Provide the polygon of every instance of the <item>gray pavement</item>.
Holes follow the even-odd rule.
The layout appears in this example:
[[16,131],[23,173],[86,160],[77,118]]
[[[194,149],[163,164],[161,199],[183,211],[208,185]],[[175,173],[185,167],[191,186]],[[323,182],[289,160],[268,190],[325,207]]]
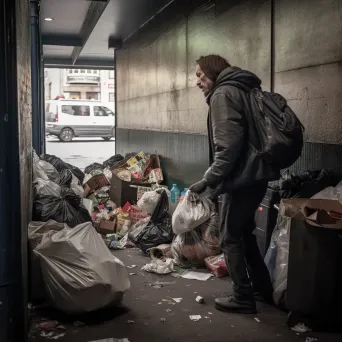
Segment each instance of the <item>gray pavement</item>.
[[100,138],[76,138],[71,142],[66,143],[60,141],[56,138],[52,137],[48,137],[46,143],[46,153],[49,154],[55,155],[60,158],[64,161],[78,167],[83,170],[87,166],[95,162],[101,163],[115,154],[115,140],[105,141]]

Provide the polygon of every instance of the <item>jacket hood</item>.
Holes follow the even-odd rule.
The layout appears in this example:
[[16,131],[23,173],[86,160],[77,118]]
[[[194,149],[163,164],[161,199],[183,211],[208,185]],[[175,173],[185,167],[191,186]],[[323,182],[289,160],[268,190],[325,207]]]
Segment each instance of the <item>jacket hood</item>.
[[223,86],[235,86],[245,91],[249,91],[256,88],[261,89],[261,81],[256,75],[251,72],[241,69],[237,67],[228,67],[222,71],[215,82],[212,90],[207,97],[207,102],[209,102],[211,97],[215,91],[219,88]]

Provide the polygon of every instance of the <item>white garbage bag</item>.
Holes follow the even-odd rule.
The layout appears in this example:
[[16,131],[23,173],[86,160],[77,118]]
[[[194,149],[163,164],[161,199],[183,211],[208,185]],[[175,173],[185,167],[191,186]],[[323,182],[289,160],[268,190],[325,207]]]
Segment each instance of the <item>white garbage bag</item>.
[[196,228],[210,219],[214,209],[213,203],[208,199],[203,196],[190,192],[188,192],[185,196],[183,200],[179,203],[173,214],[172,218],[172,222],[173,232],[177,235],[192,231],[195,227]]
[[58,178],[59,174],[55,167],[51,164],[45,161],[40,159],[37,154],[33,150],[33,175],[34,179],[40,178],[42,179],[55,181]]
[[161,195],[160,190],[154,190],[156,191],[151,191],[145,192],[138,202],[137,204],[140,209],[144,212],[151,214],[153,213],[157,205]]
[[34,251],[40,258],[45,286],[53,305],[64,312],[73,314],[91,312],[112,305],[119,304],[125,291],[130,288],[130,282],[127,270],[123,263],[112,254],[94,228],[91,223],[85,223],[72,228],[68,227],[59,232],[47,232],[43,237],[42,241]]
[[43,236],[46,232],[53,231],[60,231],[67,226],[64,224],[58,223],[52,220],[47,221],[49,222],[30,222],[28,228],[29,254],[29,268],[30,290],[31,296],[33,300],[37,300],[46,299],[46,295],[40,262],[38,256],[34,254],[34,249],[41,243]]

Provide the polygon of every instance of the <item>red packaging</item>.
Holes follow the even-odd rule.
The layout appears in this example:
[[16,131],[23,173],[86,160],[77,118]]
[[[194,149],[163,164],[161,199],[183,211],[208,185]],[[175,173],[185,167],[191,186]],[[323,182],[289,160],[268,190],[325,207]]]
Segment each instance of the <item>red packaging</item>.
[[228,271],[227,268],[223,254],[215,256],[209,257],[208,256],[205,260],[206,267],[207,267],[209,271],[213,273],[215,276],[219,278],[224,277],[228,275]]
[[134,224],[143,219],[144,219],[149,216],[151,216],[146,213],[147,212],[143,212],[140,208],[136,206],[132,206],[130,211],[130,215],[132,223],[133,224]]

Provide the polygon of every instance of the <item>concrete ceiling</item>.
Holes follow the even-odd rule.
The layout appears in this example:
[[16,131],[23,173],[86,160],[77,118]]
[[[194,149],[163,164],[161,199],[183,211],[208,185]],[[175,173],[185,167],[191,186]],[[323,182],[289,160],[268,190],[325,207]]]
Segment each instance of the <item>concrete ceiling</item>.
[[[167,0],[99,0],[95,1],[83,0],[41,0],[40,14],[45,67],[83,67],[114,68],[114,54],[115,48],[119,48],[123,42],[130,38],[139,28],[160,11],[174,1]],[[45,21],[45,18],[52,18],[52,21]]]

